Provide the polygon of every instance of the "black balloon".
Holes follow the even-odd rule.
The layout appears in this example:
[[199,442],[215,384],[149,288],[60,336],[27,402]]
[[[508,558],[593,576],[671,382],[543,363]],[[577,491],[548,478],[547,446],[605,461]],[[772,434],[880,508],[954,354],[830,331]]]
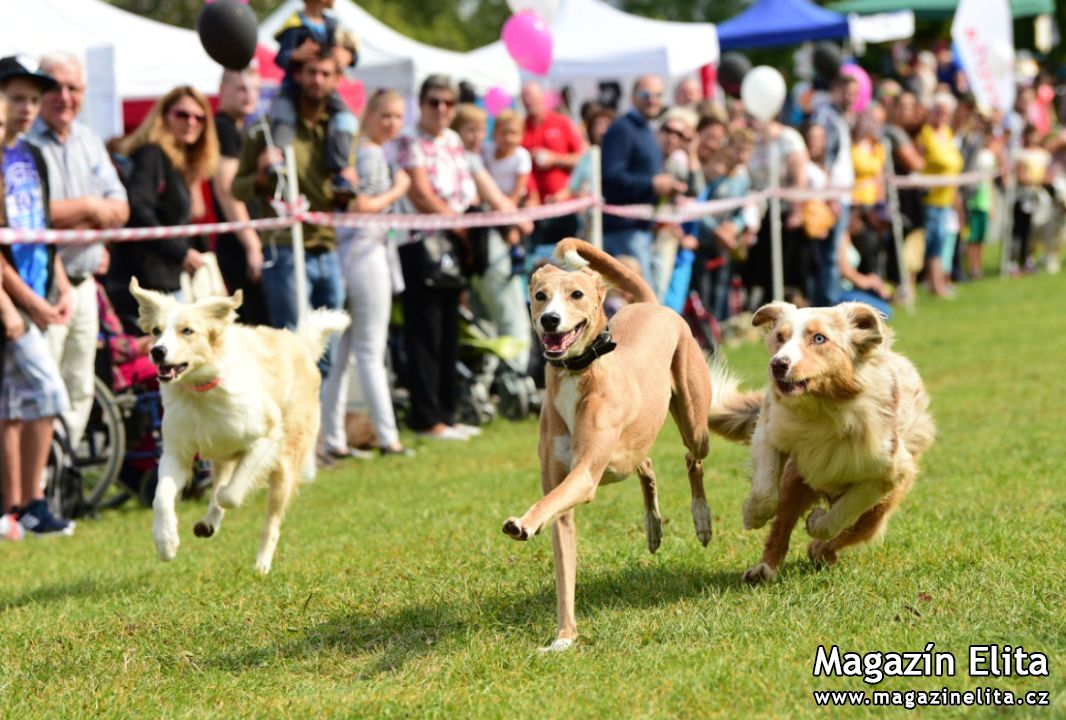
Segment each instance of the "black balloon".
[[819,76],[826,80],[831,80],[836,77],[840,71],[842,64],[842,57],[840,48],[837,44],[830,42],[822,42],[817,45],[813,54],[813,66]]
[[743,54],[736,52],[729,52],[722,55],[718,68],[717,81],[726,93],[734,97],[739,97],[740,87],[744,77],[752,68],[750,60]]
[[203,48],[211,58],[226,68],[234,70],[244,70],[255,56],[257,45],[257,20],[255,14],[247,4],[238,0],[212,0],[205,3],[197,18],[197,29]]

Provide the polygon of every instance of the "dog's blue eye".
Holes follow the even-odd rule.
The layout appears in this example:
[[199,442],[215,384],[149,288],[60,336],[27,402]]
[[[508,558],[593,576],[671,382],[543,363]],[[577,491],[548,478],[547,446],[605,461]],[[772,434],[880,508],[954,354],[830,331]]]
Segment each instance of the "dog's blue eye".
[[812,336],[811,340],[813,344],[822,344],[826,342],[827,338],[823,335],[819,333],[817,333]]
[[183,335],[188,336],[193,334],[194,331],[190,328],[185,328],[181,331]]
[[535,297],[535,300],[539,301],[543,301],[547,299],[546,293],[542,292],[537,292],[534,297]]
[[572,300],[573,299],[581,299],[584,295],[582,291],[577,290],[571,293]]

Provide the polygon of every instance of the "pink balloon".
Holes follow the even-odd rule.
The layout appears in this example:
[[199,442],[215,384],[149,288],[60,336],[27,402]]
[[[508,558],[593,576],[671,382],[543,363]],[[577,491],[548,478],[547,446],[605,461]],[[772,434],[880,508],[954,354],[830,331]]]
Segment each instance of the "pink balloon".
[[532,11],[527,10],[511,16],[503,26],[501,38],[506,48],[520,68],[539,75],[545,75],[551,66],[552,54],[552,38],[547,24]]
[[856,79],[858,86],[858,91],[856,99],[853,104],[852,109],[855,113],[862,112],[871,101],[873,92],[872,82],[869,76],[864,69],[853,63],[846,63],[841,68],[840,72]]
[[485,110],[492,117],[496,117],[500,111],[511,107],[513,100],[512,96],[507,92],[498,86],[494,86],[488,90],[483,99]]

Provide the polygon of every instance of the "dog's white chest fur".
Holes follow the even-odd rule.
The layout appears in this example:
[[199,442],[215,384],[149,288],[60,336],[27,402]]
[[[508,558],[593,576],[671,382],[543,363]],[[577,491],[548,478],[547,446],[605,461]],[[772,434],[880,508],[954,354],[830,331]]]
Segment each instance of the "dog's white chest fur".
[[568,430],[572,436],[574,430],[577,405],[579,398],[579,376],[566,374],[561,377],[553,399],[553,403],[566,425]]

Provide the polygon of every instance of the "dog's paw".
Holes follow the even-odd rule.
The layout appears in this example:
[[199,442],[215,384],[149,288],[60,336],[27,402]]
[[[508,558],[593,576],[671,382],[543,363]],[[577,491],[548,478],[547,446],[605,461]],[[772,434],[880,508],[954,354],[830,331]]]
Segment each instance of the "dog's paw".
[[813,538],[820,540],[830,540],[836,534],[829,525],[826,518],[828,512],[823,508],[818,507],[812,510],[806,520],[806,529],[808,534]]
[[541,653],[553,653],[564,652],[573,646],[574,639],[570,638],[558,638],[552,643],[545,647],[539,649]]
[[256,572],[262,575],[266,575],[270,572],[272,564],[272,558],[270,557],[257,556],[255,567]]
[[712,519],[710,509],[706,501],[701,498],[694,498],[692,501],[691,509],[696,535],[701,543],[705,548],[709,543],[713,534],[713,530]]
[[205,521],[202,520],[195,523],[193,530],[195,537],[208,538],[213,536],[216,530],[214,526]]
[[746,582],[750,584],[755,585],[773,581],[777,575],[777,570],[764,562],[760,562],[745,572],[743,577]]
[[823,567],[837,563],[837,555],[836,551],[828,547],[827,543],[820,540],[812,540],[808,545],[807,549],[808,557],[816,567]]
[[502,529],[505,534],[516,540],[526,541],[536,533],[523,526],[520,519],[515,517],[510,517],[504,524]]
[[158,554],[161,560],[169,563],[176,557],[180,543],[177,527],[176,517],[172,515],[157,515],[154,520],[152,532]]
[[180,543],[179,537],[176,532],[170,533],[164,531],[153,534],[157,551],[159,558],[165,562],[170,562],[176,557]]
[[745,501],[743,507],[743,522],[746,530],[754,530],[762,527],[775,515],[777,508],[778,498],[772,497],[750,495]]
[[661,544],[663,533],[663,526],[661,517],[653,514],[645,512],[645,526],[648,548],[649,552],[653,554],[657,551]]

